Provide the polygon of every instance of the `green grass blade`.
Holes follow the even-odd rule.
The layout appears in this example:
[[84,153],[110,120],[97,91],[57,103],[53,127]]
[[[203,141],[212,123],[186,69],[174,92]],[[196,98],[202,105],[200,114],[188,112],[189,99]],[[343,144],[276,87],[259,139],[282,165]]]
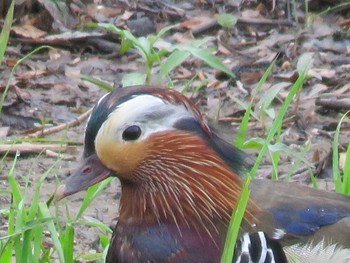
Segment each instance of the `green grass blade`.
[[[307,64],[302,71],[301,71],[297,80],[293,85],[287,97],[282,105],[280,110],[276,118],[273,122],[270,130],[259,154],[256,160],[254,165],[248,175],[247,180],[242,190],[245,192],[244,197],[249,198],[249,185],[250,179],[254,177],[261,162],[268,149],[274,136],[281,128],[283,117],[287,111],[295,95],[302,86],[305,79],[307,73],[311,64]],[[231,240],[236,240],[240,224],[241,221],[237,222],[233,222],[235,217],[239,217],[236,221],[240,219],[241,220],[244,214],[246,205],[248,201],[247,199],[241,203],[245,203],[244,209],[240,210],[242,208],[237,208],[234,214],[233,218],[231,218],[230,225],[232,224],[232,231],[235,233],[227,235],[231,235],[234,237],[229,237],[229,240],[225,242],[225,247],[223,256],[220,263],[231,263],[233,255],[235,242]],[[241,200],[238,204],[243,206],[244,204],[240,204]],[[236,215],[237,212],[239,215]]]
[[101,88],[109,92],[113,90],[114,88],[113,86],[109,85],[109,84],[99,80],[93,77],[86,75],[80,75],[81,79],[89,82],[96,85]]
[[10,263],[11,261],[12,255],[12,251],[13,247],[12,242],[8,241],[4,244],[4,246],[0,252],[0,262],[5,263]]
[[19,158],[19,153],[17,152],[14,159],[12,166],[9,172],[8,177],[9,184],[11,188],[12,197],[13,199],[13,203],[16,205],[14,206],[18,206],[23,199],[22,193],[19,185],[15,179],[14,175],[15,167],[17,162],[18,156]]
[[14,238],[13,237],[14,248],[14,252],[16,260],[16,262],[21,262],[22,260],[22,251],[21,240],[21,236],[19,235]]
[[123,37],[121,41],[119,53],[122,55],[123,55],[130,50],[133,46],[133,42],[128,39],[124,38]]
[[81,206],[77,214],[76,214],[74,222],[75,222],[80,218],[84,211],[88,208],[91,203],[97,196],[114,178],[110,177],[111,178],[108,178],[103,181],[102,182],[92,186],[87,189],[86,194],[83,201]]
[[134,73],[129,73],[124,75],[122,79],[122,86],[125,87],[135,85],[141,85],[145,83],[147,78],[147,75],[144,73],[136,72],[132,72]]
[[343,176],[343,193],[348,195],[349,193],[350,195],[350,141],[347,147],[346,157],[344,169]]
[[[59,260],[61,263],[65,263],[66,262],[64,256],[63,248],[58,236],[58,232],[55,226],[53,221],[52,220],[48,222],[47,221],[47,226],[50,233],[51,238],[58,255],[59,259]],[[41,214],[43,218],[50,218],[51,216],[50,212],[46,204],[44,203],[40,203],[39,205],[39,209]]]
[[27,222],[22,228],[12,232],[11,234],[5,236],[1,236],[0,239],[1,240],[5,240],[13,237],[17,237],[21,235],[23,232],[34,229],[47,223],[48,222],[52,221],[54,219],[51,217],[40,217],[40,218],[30,221]]
[[152,47],[166,32],[179,25],[169,25],[171,26],[167,26],[163,28],[157,33],[155,37],[152,38],[150,42]]
[[11,27],[13,21],[13,17],[15,0],[12,0],[11,4],[8,10],[4,23],[0,36],[0,66],[2,63],[3,59],[7,45],[9,38]]
[[189,51],[192,55],[202,60],[208,64],[209,66],[213,68],[221,71],[224,72],[231,77],[235,77],[235,76],[231,70],[216,57],[213,55],[209,49],[198,48],[193,46],[188,46],[183,49]]
[[[41,259],[39,262],[42,263],[52,263],[52,261],[50,257],[51,253],[50,254],[50,250],[44,250],[42,254]],[[55,263],[57,262],[56,260]]]
[[[339,143],[339,137],[341,125],[343,121],[348,114],[350,114],[350,111],[347,111],[342,117],[339,122],[336,129],[332,145],[332,158],[333,162],[332,166],[333,174],[333,181],[335,185],[335,188],[336,192],[340,193],[344,193],[345,187],[342,182],[339,166],[339,151],[338,147]],[[349,178],[343,178],[348,182]]]
[[86,216],[84,216],[85,221],[78,222],[81,224],[90,226],[95,227],[99,229],[103,232],[107,233],[112,234],[113,231],[112,231],[110,227],[104,224],[104,223],[97,219],[92,217]]
[[249,199],[250,192],[249,187],[250,182],[252,177],[248,177],[245,182],[240,195],[237,206],[232,215],[231,218],[227,234],[224,248],[222,257],[220,262],[223,263],[232,263],[233,253],[234,255],[234,249],[239,232],[240,227]]
[[33,229],[33,241],[34,245],[33,252],[33,257],[38,263],[41,256],[42,251],[43,253],[42,245],[44,237],[43,231],[43,227],[41,226],[40,226],[35,229]]
[[[31,233],[33,233],[29,230],[23,233],[23,240],[20,245],[21,249],[21,261],[19,261],[23,263],[30,262],[36,263],[35,262],[32,256],[31,249]],[[20,252],[16,251],[16,255]]]
[[62,246],[65,259],[65,262],[73,262],[73,258],[74,238],[74,234],[75,230],[73,226],[69,223],[67,223],[65,227],[65,231],[63,232],[61,232],[60,239]]
[[190,55],[190,53],[185,51],[177,50],[175,50],[167,59],[165,62],[160,65],[160,77],[162,77],[166,76],[176,67],[183,63]]
[[309,63],[299,75],[298,79],[296,81],[292,86],[291,89],[282,105],[278,114],[272,124],[269,133],[268,133],[264,144],[256,160],[254,165],[249,174],[249,175],[254,177],[261,162],[272,140],[277,132],[281,129],[283,118],[285,115],[291,102],[292,102],[295,95],[302,86],[305,79],[310,65]]
[[42,187],[42,185],[46,178],[52,171],[57,165],[59,163],[60,159],[57,159],[57,161],[47,169],[48,170],[44,173],[36,184],[34,191],[33,197],[31,203],[31,205],[28,212],[28,218],[29,220],[33,220],[38,213],[38,209],[40,201],[40,191]]
[[246,140],[246,135],[247,137],[249,119],[251,115],[254,102],[256,96],[261,89],[263,85],[266,81],[272,70],[276,62],[276,59],[274,59],[267,69],[258,83],[256,88],[255,89],[249,104],[246,110],[242,120],[238,131],[236,137],[234,144],[237,148],[242,149]]

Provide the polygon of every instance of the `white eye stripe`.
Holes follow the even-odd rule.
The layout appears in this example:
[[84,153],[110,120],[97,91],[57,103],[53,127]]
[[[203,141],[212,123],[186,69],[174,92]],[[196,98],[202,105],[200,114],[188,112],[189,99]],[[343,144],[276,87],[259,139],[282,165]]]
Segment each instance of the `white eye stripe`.
[[101,102],[103,101],[106,96],[110,94],[110,93],[111,92],[107,93],[100,98],[97,103],[95,107],[98,107]]
[[114,112],[119,113],[121,115],[133,117],[144,117],[148,114],[154,114],[158,112],[164,110],[164,109],[169,110],[173,107],[180,108],[178,107],[183,105],[177,105],[169,104],[160,98],[150,95],[145,94],[143,95],[132,96],[132,98],[122,103],[118,106]]
[[169,103],[158,97],[146,94],[144,95],[137,95],[117,106],[114,111],[110,113],[107,119],[101,127],[101,129],[107,129],[103,132],[112,136],[122,137],[122,133],[128,126],[135,125],[141,126],[142,134],[139,139],[145,138],[155,132],[170,130],[174,129],[173,125],[179,120],[183,118],[194,117],[194,113],[190,111],[182,104],[175,104]]

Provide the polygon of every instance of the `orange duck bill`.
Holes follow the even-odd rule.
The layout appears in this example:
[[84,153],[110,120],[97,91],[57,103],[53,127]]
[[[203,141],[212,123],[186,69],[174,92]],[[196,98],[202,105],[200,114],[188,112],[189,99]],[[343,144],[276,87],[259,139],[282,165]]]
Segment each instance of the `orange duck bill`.
[[61,185],[57,190],[54,197],[57,201],[80,191],[87,189],[88,187],[100,182],[110,176],[112,172],[107,167],[103,165],[96,154],[92,154],[90,157],[84,158],[82,162],[79,167],[75,170],[67,180],[64,185]]

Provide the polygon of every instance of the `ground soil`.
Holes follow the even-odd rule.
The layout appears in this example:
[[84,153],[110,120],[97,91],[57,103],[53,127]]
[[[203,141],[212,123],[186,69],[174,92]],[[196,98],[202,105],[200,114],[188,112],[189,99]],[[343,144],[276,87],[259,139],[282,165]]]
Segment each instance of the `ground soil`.
[[[244,111],[236,100],[247,103],[251,100],[253,91],[266,67],[276,55],[280,54],[275,68],[260,92],[254,99],[258,103],[274,84],[284,83],[268,109],[277,113],[296,76],[299,57],[308,52],[312,52],[314,61],[310,77],[291,106],[283,126],[282,142],[304,159],[291,175],[291,180],[310,184],[310,174],[316,177],[320,188],[334,190],[331,177],[331,146],[335,128],[344,112],[349,111],[350,85],[349,27],[340,25],[350,10],[329,12],[322,16],[317,15],[326,7],[316,6],[314,19],[308,28],[302,20],[297,26],[293,21],[287,26],[280,25],[278,21],[288,21],[283,7],[272,12],[269,4],[253,1],[249,4],[236,1],[219,2],[212,5],[199,1],[187,3],[179,2],[169,4],[172,8],[159,4],[151,8],[145,0],[139,6],[135,3],[114,16],[99,14],[107,21],[117,18],[119,23],[128,24],[120,18],[131,14],[136,24],[128,26],[136,28],[146,20],[138,21],[138,17],[147,17],[146,22],[153,21],[151,26],[138,33],[143,34],[166,25],[182,22],[181,29],[163,37],[165,43],[188,42],[190,33],[195,30],[194,38],[212,37],[207,46],[214,48],[217,57],[236,73],[236,80],[229,79],[199,60],[192,58],[173,72],[175,88],[181,92],[188,79],[192,78],[187,94],[201,109],[208,119],[227,140],[233,142]],[[94,42],[86,40],[90,45],[85,45],[72,37],[61,43],[57,35],[54,42],[49,42],[55,49],[46,50],[34,55],[25,61],[15,70],[1,115],[2,129],[0,133],[2,144],[12,142],[14,138],[25,138],[32,134],[36,123],[54,126],[74,120],[93,106],[106,91],[82,79],[80,75],[88,75],[104,81],[116,87],[120,87],[122,78],[126,73],[144,71],[144,66],[134,50],[123,56],[117,54],[118,44],[103,36],[94,36]],[[27,202],[30,202],[32,189],[41,176],[51,169],[44,182],[41,192],[41,200],[47,200],[55,191],[59,184],[66,179],[81,158],[85,121],[81,124],[44,137],[56,140],[71,141],[70,148],[57,158],[44,153],[21,153],[16,163],[14,175],[23,187],[29,182]],[[120,183],[115,179],[92,204],[83,215],[94,217],[111,226],[115,225],[118,214],[118,202],[120,195]],[[13,64],[20,58],[38,45],[28,36],[21,35],[17,31],[12,33],[0,74],[0,91],[4,92]],[[261,20],[258,24],[253,21],[239,22],[235,27],[224,30],[217,26],[201,31],[196,25],[204,26],[206,20],[212,18],[226,8],[244,19],[253,18]],[[101,250],[98,244],[99,230],[79,224],[76,229],[76,251],[83,253]],[[264,122],[262,114],[257,105],[253,112],[257,117],[251,119],[249,137],[265,136],[272,119],[267,115]],[[64,225],[66,205],[73,216],[79,208],[85,192],[81,192],[58,203]],[[14,154],[8,154],[0,163],[0,190],[9,189],[7,177],[14,160]],[[282,153],[279,175],[282,179],[299,158]],[[350,137],[349,119],[344,122],[340,138],[340,149],[343,153]],[[267,157],[258,173],[260,177],[270,177],[273,168]],[[9,196],[0,194],[0,208],[9,205]],[[168,17],[154,14],[150,10],[163,7]],[[186,10],[190,15],[171,16],[175,9]],[[303,7],[298,6],[299,18],[306,17]],[[258,151],[246,149],[253,159]],[[115,44],[107,53],[107,40]],[[42,29],[49,35],[54,35],[54,29]],[[344,107],[333,103],[344,99]],[[6,219],[0,216],[0,221],[6,226]],[[192,17],[206,18],[195,22]],[[263,24],[264,18],[274,23]],[[106,0],[105,7],[114,6]],[[330,99],[329,104],[324,101],[320,99]],[[95,19],[104,20],[96,14]],[[166,85],[166,81],[162,81],[160,85]],[[97,46],[95,41],[101,41]]]

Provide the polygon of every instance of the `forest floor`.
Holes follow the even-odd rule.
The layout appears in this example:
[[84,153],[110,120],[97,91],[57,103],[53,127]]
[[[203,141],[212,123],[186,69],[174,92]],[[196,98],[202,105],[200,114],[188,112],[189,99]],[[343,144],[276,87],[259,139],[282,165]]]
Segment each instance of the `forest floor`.
[[[277,1],[277,6],[261,1],[160,1],[104,1],[98,4],[91,1],[88,5],[76,0],[59,10],[52,6],[39,4],[17,6],[10,38],[3,62],[0,66],[0,95],[10,83],[0,116],[0,152],[4,157],[0,163],[0,208],[9,206],[9,196],[1,193],[10,188],[7,177],[13,164],[16,151],[20,151],[14,170],[15,178],[26,189],[29,203],[32,189],[43,174],[50,170],[41,189],[41,200],[47,200],[59,185],[69,176],[81,157],[86,117],[86,113],[106,91],[83,79],[81,75],[93,77],[117,88],[121,86],[123,77],[128,73],[145,71],[145,66],[134,48],[121,56],[119,38],[110,32],[97,28],[86,28],[88,22],[114,23],[117,27],[129,30],[139,37],[154,34],[165,26],[177,24],[173,29],[158,40],[156,48],[179,44],[187,44],[200,39],[206,39],[205,45],[237,76],[233,79],[192,56],[170,73],[174,88],[183,92],[197,104],[211,124],[229,141],[233,142],[246,106],[253,98],[255,105],[249,127],[249,139],[266,136],[272,121],[280,108],[298,74],[298,66],[303,55],[308,54],[312,61],[312,66],[302,89],[291,105],[283,124],[281,142],[286,148],[282,147],[278,175],[283,180],[287,175],[290,180],[310,185],[310,174],[317,179],[318,187],[333,191],[332,174],[332,142],[335,130],[343,114],[350,109],[350,8],[345,1],[310,1],[308,13],[302,4],[296,6],[296,12],[289,15],[284,1]],[[116,224],[120,186],[115,179],[96,199],[85,213],[111,226]],[[98,230],[82,225],[76,228],[76,251],[84,253],[100,249],[98,245]],[[71,214],[76,214],[85,192],[70,197],[60,202],[59,207],[63,212],[66,204]],[[350,135],[350,122],[348,118],[342,124],[339,141],[341,157],[348,146]],[[224,28],[217,23],[217,16],[222,13],[233,14],[237,20],[235,24]],[[276,65],[258,93],[253,96],[258,82],[269,65],[277,56]],[[273,169],[267,156],[256,176],[270,178]],[[14,69],[14,65],[27,54],[42,45],[50,46],[28,57]],[[63,124],[62,128],[44,136],[41,132]],[[154,79],[153,83],[167,87],[167,79]],[[246,149],[255,157],[259,149]],[[153,70],[155,77],[160,71],[156,64]],[[5,223],[5,219],[0,212],[0,222]],[[69,129],[65,124],[76,121]],[[6,230],[0,227],[0,236]],[[62,223],[66,219],[62,211]]]

